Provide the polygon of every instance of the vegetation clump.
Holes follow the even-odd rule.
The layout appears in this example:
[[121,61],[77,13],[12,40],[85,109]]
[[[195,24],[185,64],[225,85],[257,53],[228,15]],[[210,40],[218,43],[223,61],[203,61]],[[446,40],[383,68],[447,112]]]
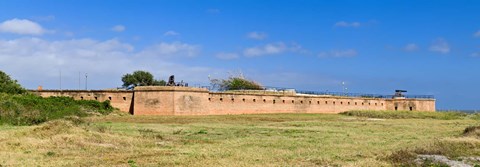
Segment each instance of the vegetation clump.
[[122,77],[123,87],[128,88],[128,87],[145,86],[165,86],[166,84],[167,83],[163,80],[156,80],[150,72],[144,71],[138,70],[140,71],[135,71],[131,74],[126,74]]
[[351,110],[353,111],[348,111],[340,113],[340,114],[350,116],[364,117],[371,118],[395,119],[430,119],[449,120],[458,119],[473,118],[477,118],[469,116],[469,114],[460,112],[430,112],[408,111],[381,111],[359,110]]
[[45,98],[31,94],[13,95],[2,93],[0,96],[0,124],[23,125],[30,125],[39,124],[50,120],[62,118],[69,116],[75,116],[82,117],[90,115],[94,113],[99,113],[105,115],[113,111],[113,107],[111,106],[109,101],[99,102],[91,100],[81,100],[77,101],[70,97],[51,97]]
[[8,75],[2,71],[0,71],[0,93],[15,94],[21,94],[26,92],[27,91],[23,88],[22,88],[20,84],[18,84],[16,80],[11,79],[9,75]]
[[258,83],[254,81],[247,79],[241,74],[240,74],[236,76],[232,75],[227,79],[211,79],[211,84],[215,87],[222,91],[231,90],[261,90],[265,89]]

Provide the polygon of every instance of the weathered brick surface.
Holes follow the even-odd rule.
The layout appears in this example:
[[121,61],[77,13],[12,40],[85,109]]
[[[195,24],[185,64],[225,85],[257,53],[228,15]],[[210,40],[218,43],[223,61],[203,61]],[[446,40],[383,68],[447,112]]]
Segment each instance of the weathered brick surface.
[[43,90],[34,92],[44,97],[53,96],[69,96],[79,100],[83,98],[85,100],[99,100],[97,101],[111,100],[111,104],[116,107],[125,112],[129,112],[135,115],[213,115],[236,114],[277,113],[337,113],[350,110],[403,110],[426,111],[435,111],[435,100],[409,99],[384,99],[343,97],[325,96],[304,96],[289,94],[281,94],[267,93],[269,94],[232,92],[228,93],[218,93],[210,92],[206,89],[185,87],[155,87],[138,87],[133,91],[55,91]]

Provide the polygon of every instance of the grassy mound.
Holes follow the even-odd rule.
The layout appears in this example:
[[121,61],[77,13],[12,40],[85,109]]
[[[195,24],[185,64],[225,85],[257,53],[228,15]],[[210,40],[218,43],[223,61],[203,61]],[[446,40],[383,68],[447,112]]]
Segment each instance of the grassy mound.
[[[447,120],[462,119],[469,118],[478,119],[478,114],[470,114],[458,112],[430,112],[408,111],[370,111],[364,110],[366,111],[359,111],[356,110],[352,111],[348,111],[340,113],[340,114],[350,116],[354,116],[372,118],[395,119],[432,119]],[[476,115],[474,116],[471,115]]]
[[93,113],[108,114],[114,110],[108,101],[103,102],[99,102],[91,100],[85,100],[77,101],[69,97],[55,97],[43,98],[35,95],[27,94],[12,95],[10,94],[0,94],[0,124],[23,125],[33,125],[55,119],[63,118],[67,116],[76,116],[81,117],[93,114]]
[[[442,138],[444,139],[437,139],[430,143],[425,144],[412,148],[408,148],[399,150],[392,153],[385,158],[392,163],[397,166],[418,166],[419,164],[418,159],[419,155],[426,155],[445,156],[452,160],[460,161],[461,162],[471,164],[480,165],[480,160],[475,157],[480,157],[480,126],[470,126],[464,129],[463,135],[456,137]],[[432,162],[428,161],[421,162],[420,166],[421,165],[423,166],[442,165],[437,162]]]

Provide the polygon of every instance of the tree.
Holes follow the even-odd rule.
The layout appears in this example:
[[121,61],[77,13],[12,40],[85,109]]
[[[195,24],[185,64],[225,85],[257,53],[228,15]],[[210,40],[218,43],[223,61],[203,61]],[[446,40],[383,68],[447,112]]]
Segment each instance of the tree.
[[8,75],[2,71],[0,71],[0,93],[17,94],[21,94],[26,92],[26,91],[21,85],[17,83],[17,80],[12,80],[9,75]]
[[155,80],[153,75],[149,72],[145,71],[138,70],[140,71],[135,71],[131,74],[125,74],[122,78],[123,83],[123,87],[128,87],[135,86],[133,87],[140,86],[164,86],[166,82],[163,80]]
[[240,74],[236,76],[231,75],[228,79],[212,79],[210,80],[212,85],[220,90],[263,90],[263,87],[258,83],[254,81],[246,79],[243,75]]

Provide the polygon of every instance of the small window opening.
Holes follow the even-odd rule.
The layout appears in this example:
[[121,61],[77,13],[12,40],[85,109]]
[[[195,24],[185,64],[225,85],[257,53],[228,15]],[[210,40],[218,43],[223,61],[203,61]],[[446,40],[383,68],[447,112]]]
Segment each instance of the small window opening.
[[325,101],[325,104],[328,104],[328,101]]
[[208,98],[208,101],[211,101],[211,98]]
[[243,98],[242,101],[245,102],[245,98]]
[[355,102],[355,105],[357,105],[357,102]]
[[343,105],[343,102],[340,102],[341,105]]
[[232,98],[231,101],[234,102],[234,98]]
[[285,103],[285,100],[282,100],[283,103]]
[[273,100],[273,104],[277,103],[275,102],[277,101]]
[[333,103],[335,106],[335,101]]
[[320,104],[320,101],[317,101],[317,104]]
[[108,97],[109,100],[112,100],[112,97]]
[[348,102],[348,105],[350,105],[350,102]]
[[220,101],[223,101],[223,98],[220,98]]
[[413,111],[413,107],[409,107],[410,111]]
[[395,110],[398,110],[398,108],[399,107],[395,106]]
[[256,102],[256,99],[253,99],[253,102]]
[[310,102],[309,100],[309,104],[312,104],[311,100]]
[[85,97],[81,96],[81,100],[85,99],[83,98]]
[[99,98],[95,97],[94,96],[95,100],[99,100],[97,99]]
[[123,100],[126,101],[126,97],[123,97]]
[[264,104],[266,101],[266,99],[263,99]]
[[294,103],[294,100],[292,100],[292,103]]
[[303,101],[300,101],[301,104],[303,104]]

